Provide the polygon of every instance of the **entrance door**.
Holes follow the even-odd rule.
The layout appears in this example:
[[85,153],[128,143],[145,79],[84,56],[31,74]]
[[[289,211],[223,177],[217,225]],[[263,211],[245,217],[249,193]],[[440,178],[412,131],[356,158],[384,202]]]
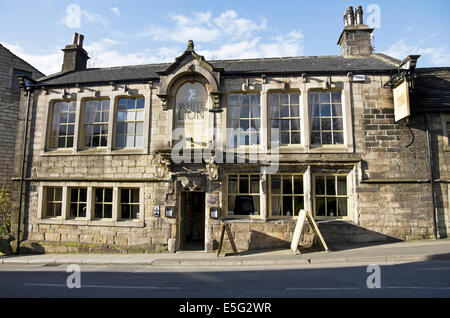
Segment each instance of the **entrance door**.
[[204,250],[205,226],[205,192],[181,192],[181,206],[180,235],[181,249],[186,250]]

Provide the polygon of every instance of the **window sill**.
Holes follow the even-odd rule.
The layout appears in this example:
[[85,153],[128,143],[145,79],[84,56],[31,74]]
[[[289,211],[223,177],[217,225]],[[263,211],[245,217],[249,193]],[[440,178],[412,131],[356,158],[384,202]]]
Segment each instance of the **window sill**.
[[72,225],[81,226],[85,225],[94,226],[117,227],[144,227],[144,221],[140,220],[119,220],[117,221],[100,219],[96,220],[78,219],[68,219],[64,220],[61,218],[46,218],[44,219],[39,219],[37,223],[40,224],[66,225]]
[[352,152],[352,148],[344,145],[325,145],[323,146],[315,146],[310,148],[308,152],[311,153],[348,153]]

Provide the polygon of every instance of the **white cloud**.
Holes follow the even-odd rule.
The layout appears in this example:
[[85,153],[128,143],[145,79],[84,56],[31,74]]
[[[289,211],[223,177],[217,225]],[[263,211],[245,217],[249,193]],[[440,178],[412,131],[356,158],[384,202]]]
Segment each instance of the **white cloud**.
[[161,27],[153,25],[149,27],[146,31],[140,33],[139,36],[149,36],[156,41],[169,41],[185,43],[192,38],[195,42],[204,42],[208,43],[220,40],[224,38],[230,38],[236,40],[248,39],[256,32],[266,29],[267,23],[265,19],[261,19],[261,21],[257,22],[244,18],[240,18],[236,12],[231,9],[220,14],[218,17],[214,18],[210,12],[194,12],[191,17],[178,14],[173,14],[169,15],[168,20],[175,23],[168,23],[169,25],[173,24],[173,27]]
[[422,55],[418,62],[422,65],[431,66],[450,66],[450,52],[447,44],[443,44],[442,46],[438,47],[430,46],[429,41],[432,38],[436,35],[432,35],[419,41],[415,39],[411,41],[409,38],[403,38],[393,44],[383,53],[401,60],[412,54],[417,54]]
[[121,17],[121,10],[120,12],[119,8],[115,7],[111,8],[110,9],[114,15],[119,17],[120,15]]
[[24,60],[40,71],[47,75],[55,73],[60,72],[62,67],[63,53],[60,48],[56,48],[52,51],[48,53],[38,54],[32,54],[26,53],[22,46],[17,44],[2,43],[2,45],[9,49],[10,51]]
[[76,29],[81,28],[82,22],[93,23],[99,23],[106,27],[109,23],[109,20],[101,15],[96,13],[89,12],[85,10],[82,10],[80,6],[76,4],[70,4],[66,9],[66,14],[62,20],[63,24],[72,29]]
[[[168,16],[169,26],[151,26],[144,31],[138,34],[139,37],[151,37],[154,41],[163,42],[169,41],[184,44],[191,39],[198,45],[195,50],[209,59],[224,59],[290,56],[300,55],[303,51],[303,46],[302,42],[303,36],[301,32],[297,30],[293,30],[288,34],[280,35],[273,37],[268,37],[263,34],[268,28],[266,19],[262,17],[257,20],[252,20],[240,17],[236,11],[232,10],[228,10],[214,17],[211,12],[195,12],[190,16],[178,14],[172,14]],[[202,49],[202,44],[208,43],[208,49]]]

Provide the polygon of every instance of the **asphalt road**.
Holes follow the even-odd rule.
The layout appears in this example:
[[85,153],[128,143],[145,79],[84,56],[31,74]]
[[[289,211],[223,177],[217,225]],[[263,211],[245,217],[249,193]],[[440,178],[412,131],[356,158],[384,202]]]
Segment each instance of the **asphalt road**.
[[[345,297],[421,297],[446,298],[450,297],[450,261],[433,261],[401,264],[379,265],[379,278],[374,278],[378,272],[368,271],[367,264],[347,266],[329,264],[325,267],[306,266],[299,268],[265,268],[261,267],[247,268],[236,267],[230,268],[186,269],[181,268],[169,269],[140,266],[81,266],[80,276],[76,277],[73,272],[67,273],[67,265],[51,266],[34,266],[0,265],[0,298],[21,297],[57,298],[64,297],[150,298],[292,298],[318,297],[322,298]],[[67,279],[74,285],[80,283],[80,288],[67,288]],[[379,288],[367,288],[367,280],[370,275],[369,282]]]

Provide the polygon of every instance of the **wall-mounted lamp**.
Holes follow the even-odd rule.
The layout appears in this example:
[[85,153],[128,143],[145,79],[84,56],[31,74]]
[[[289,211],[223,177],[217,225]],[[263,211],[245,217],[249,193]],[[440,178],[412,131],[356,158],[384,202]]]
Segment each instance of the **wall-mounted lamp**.
[[206,165],[206,169],[208,174],[209,179],[212,180],[217,180],[218,178],[218,165],[213,161]]

